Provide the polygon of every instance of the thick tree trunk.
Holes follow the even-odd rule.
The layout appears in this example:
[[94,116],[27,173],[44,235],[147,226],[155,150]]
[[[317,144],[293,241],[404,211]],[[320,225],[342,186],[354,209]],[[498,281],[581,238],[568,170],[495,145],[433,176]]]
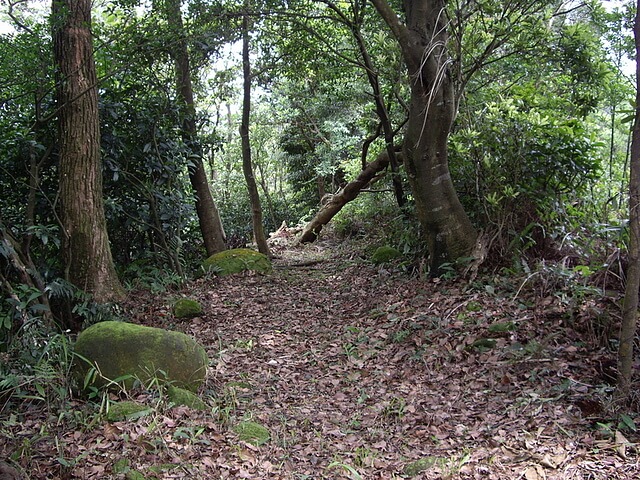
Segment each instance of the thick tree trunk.
[[449,173],[447,140],[456,113],[454,90],[448,67],[449,57],[446,50],[447,38],[445,0],[404,0],[406,24],[402,22],[385,0],[371,0],[374,5],[393,33],[400,46],[407,67],[411,89],[410,113],[404,143],[404,162],[415,201],[418,219],[423,229],[430,256],[431,272],[437,274],[442,264],[467,255],[473,250],[477,234],[458,199]]
[[297,243],[306,243],[315,241],[323,227],[350,201],[356,198],[360,192],[375,176],[379,172],[385,169],[390,164],[388,152],[383,151],[376,160],[367,165],[361,172],[356,179],[348,184],[336,194],[331,196],[327,203],[323,205],[313,219],[307,223],[297,240]]
[[90,0],[53,0],[54,52],[58,70],[57,97],[59,112],[59,163],[61,215],[64,262],[68,281],[93,295],[96,301],[105,302],[120,299],[125,295],[115,271],[106,228],[102,192],[102,180],[96,72],[92,49]]
[[188,168],[190,181],[196,196],[195,205],[206,251],[209,256],[226,249],[224,232],[218,210],[212,196],[203,160],[202,149],[197,140],[196,112],[192,84],[189,55],[187,46],[184,36],[184,30],[180,6],[180,0],[165,0],[165,10],[168,23],[177,39],[172,50],[176,71],[176,83],[179,103],[182,110],[182,137],[192,153],[189,159],[190,164]]
[[618,355],[618,384],[617,397],[621,400],[626,401],[630,399],[630,390],[632,379],[632,369],[634,357],[634,343],[636,336],[639,299],[638,295],[640,286],[640,60],[638,60],[640,53],[640,1],[638,1],[638,12],[635,19],[634,30],[636,50],[636,80],[637,84],[635,120],[632,133],[629,191],[629,219],[630,241],[628,251],[628,268],[626,274],[626,285]]
[[243,45],[242,58],[243,62],[243,98],[242,117],[240,129],[242,155],[243,171],[248,190],[252,213],[252,221],[254,238],[256,242],[259,252],[270,257],[271,253],[267,244],[264,230],[261,204],[258,190],[252,163],[249,129],[251,102],[251,74],[249,50],[249,23],[248,12],[250,5],[250,0],[245,0],[245,13],[243,17],[242,27]]

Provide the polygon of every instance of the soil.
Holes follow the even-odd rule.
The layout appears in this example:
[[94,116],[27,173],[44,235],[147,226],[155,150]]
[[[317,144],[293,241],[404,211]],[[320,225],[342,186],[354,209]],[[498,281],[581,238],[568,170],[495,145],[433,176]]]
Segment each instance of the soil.
[[[0,452],[29,479],[344,479],[640,479],[634,413],[615,417],[611,397],[615,354],[609,342],[619,314],[618,297],[582,296],[580,301],[555,276],[541,274],[520,278],[488,274],[475,280],[426,278],[398,264],[374,265],[354,245],[327,241],[305,247],[275,247],[274,272],[266,276],[252,273],[201,278],[168,295],[134,291],[125,306],[131,322],[178,330],[194,336],[207,350],[211,367],[201,394],[208,408],[201,411],[166,404],[161,387],[100,397],[93,402],[76,399],[62,411],[25,399],[17,411],[1,413]],[[102,416],[109,404],[125,397],[154,406],[146,415],[110,424]],[[202,303],[204,314],[191,319],[177,320],[170,311],[174,299],[185,295]],[[237,425],[247,421],[268,428],[269,439],[256,442],[239,437]]]

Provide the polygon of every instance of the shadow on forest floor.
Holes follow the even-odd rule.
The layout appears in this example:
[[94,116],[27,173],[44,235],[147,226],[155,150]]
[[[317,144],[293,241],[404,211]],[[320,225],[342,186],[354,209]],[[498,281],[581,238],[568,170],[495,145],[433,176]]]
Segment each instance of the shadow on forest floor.
[[[597,334],[579,326],[590,312],[570,311],[562,298],[500,279],[480,278],[470,285],[463,281],[421,279],[394,268],[374,266],[343,244],[323,243],[280,251],[272,275],[240,275],[196,280],[179,293],[201,301],[205,314],[182,322],[171,316],[168,298],[139,292],[128,302],[135,322],[187,332],[205,345],[212,363],[203,395],[210,408],[202,412],[177,407],[125,422],[95,423],[91,428],[73,427],[63,414],[57,421],[41,417],[35,409],[18,426],[24,437],[44,429],[37,441],[31,440],[30,478],[131,478],[135,469],[147,478],[237,479],[391,479],[395,478],[584,479],[628,479],[640,477],[637,451],[623,440],[638,440],[631,431],[616,432],[617,421],[606,418],[609,387],[603,367],[613,354],[597,345]],[[270,440],[258,446],[240,439],[235,426],[246,419],[268,428]],[[126,468],[113,472],[118,462]]]

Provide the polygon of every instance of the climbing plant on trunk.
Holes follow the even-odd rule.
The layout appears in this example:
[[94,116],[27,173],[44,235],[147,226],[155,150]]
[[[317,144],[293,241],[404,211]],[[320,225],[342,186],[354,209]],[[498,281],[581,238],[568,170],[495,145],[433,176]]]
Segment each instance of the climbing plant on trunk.
[[404,162],[416,206],[417,217],[422,227],[430,257],[431,272],[436,274],[444,263],[469,255],[475,244],[477,234],[459,200],[453,185],[448,166],[448,137],[456,112],[455,86],[450,71],[451,60],[447,51],[447,18],[445,0],[405,0],[405,18],[403,22],[386,0],[370,0],[389,27],[400,47],[407,70],[411,91],[410,111],[403,146]]

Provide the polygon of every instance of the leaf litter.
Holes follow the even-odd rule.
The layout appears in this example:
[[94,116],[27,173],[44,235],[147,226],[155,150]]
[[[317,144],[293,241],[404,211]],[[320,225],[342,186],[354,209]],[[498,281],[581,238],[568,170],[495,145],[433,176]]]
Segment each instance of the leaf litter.
[[[65,412],[51,412],[34,403],[2,420],[0,455],[14,460],[31,479],[124,479],[139,471],[146,479],[400,479],[631,479],[640,477],[635,432],[621,432],[603,415],[609,391],[601,369],[612,353],[595,342],[585,341],[567,307],[555,296],[496,288],[494,279],[477,279],[472,286],[462,280],[431,280],[409,275],[399,268],[375,266],[365,261],[350,247],[327,242],[311,246],[280,248],[272,275],[245,274],[199,279],[184,289],[203,305],[203,315],[185,321],[173,318],[167,299],[139,291],[128,307],[133,321],[147,325],[179,330],[194,336],[206,348],[211,361],[207,381],[201,392],[209,408],[202,412],[185,407],[157,408],[153,414],[117,422],[95,421],[98,410],[77,399]],[[269,434],[264,443],[243,440],[237,433],[242,422],[251,422]],[[150,392],[129,393],[133,400],[143,403],[158,401]]]

